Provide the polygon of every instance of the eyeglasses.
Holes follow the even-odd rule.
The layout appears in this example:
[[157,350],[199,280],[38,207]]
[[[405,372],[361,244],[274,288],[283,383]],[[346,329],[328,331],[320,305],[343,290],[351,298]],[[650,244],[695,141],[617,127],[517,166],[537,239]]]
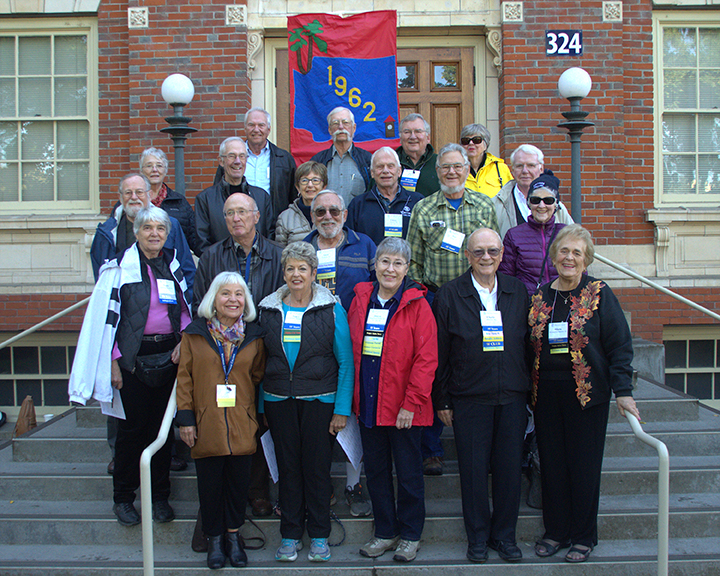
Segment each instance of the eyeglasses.
[[556,198],[552,196],[548,197],[532,196],[528,198],[528,203],[534,205],[538,205],[542,202],[548,206],[555,204]]
[[146,195],[147,191],[143,189],[139,189],[135,190],[123,190],[122,192],[122,196],[126,198],[130,198],[134,194],[138,197],[143,197]]
[[353,124],[352,120],[346,119],[344,120],[335,120],[330,122],[329,125],[331,128],[335,128],[341,125],[344,127],[348,127],[352,125]]
[[490,248],[486,249],[480,248],[473,251],[468,252],[474,256],[477,260],[483,258],[486,253],[492,258],[495,258],[500,255],[501,249],[497,248]]
[[230,153],[231,154],[221,155],[221,158],[227,158],[230,162],[234,162],[237,160],[235,159],[245,160],[247,157],[247,155],[243,153],[240,154]]
[[459,173],[463,171],[466,165],[466,164],[457,163],[453,164],[443,164],[438,167],[444,173],[449,173],[451,170]]
[[321,218],[325,216],[326,212],[330,213],[331,217],[336,218],[341,214],[341,210],[337,207],[331,207],[327,209],[323,207],[320,207],[316,209],[315,208],[314,213],[316,217]]
[[537,163],[516,163],[512,165],[512,169],[518,170],[527,169],[528,171],[532,171],[538,168],[539,164]]
[[479,136],[475,136],[470,138],[466,137],[462,137],[460,141],[463,146],[469,145],[472,141],[473,144],[478,145],[484,142],[484,141],[483,137]]
[[404,129],[406,130],[402,130],[401,134],[404,136],[408,137],[413,135],[418,136],[420,136],[426,133],[426,129],[413,129],[415,130],[408,129]]
[[143,168],[152,170],[153,169],[158,169],[156,170],[161,171],[165,168],[164,164],[160,163],[147,163],[143,165]]
[[233,218],[237,215],[238,217],[243,218],[250,214],[251,214],[257,211],[253,210],[239,209],[237,210],[227,210],[224,214],[226,218]]
[[317,186],[323,183],[323,179],[316,177],[314,178],[302,178],[298,181],[302,186],[306,186],[310,183],[311,183]]
[[406,266],[407,262],[400,260],[392,260],[388,258],[382,258],[376,262],[376,267],[387,268],[392,267],[396,269],[400,269]]

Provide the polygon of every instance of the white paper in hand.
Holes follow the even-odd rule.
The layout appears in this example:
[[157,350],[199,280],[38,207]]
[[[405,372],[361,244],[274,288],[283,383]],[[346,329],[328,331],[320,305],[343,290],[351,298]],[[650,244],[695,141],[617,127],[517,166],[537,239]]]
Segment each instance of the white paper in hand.
[[277,483],[279,479],[277,462],[275,452],[274,443],[270,432],[268,429],[261,437],[261,441],[265,457],[273,483]]
[[354,468],[358,470],[362,461],[363,455],[363,450],[360,435],[358,422],[355,415],[353,413],[348,417],[346,427],[337,434],[337,439]]

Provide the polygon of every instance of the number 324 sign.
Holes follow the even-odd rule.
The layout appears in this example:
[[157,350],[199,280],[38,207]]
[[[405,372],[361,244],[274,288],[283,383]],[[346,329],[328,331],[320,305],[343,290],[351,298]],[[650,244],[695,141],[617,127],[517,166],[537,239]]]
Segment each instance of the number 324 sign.
[[582,31],[578,30],[548,30],[546,33],[546,55],[550,56],[573,55],[582,55],[583,51],[582,38]]

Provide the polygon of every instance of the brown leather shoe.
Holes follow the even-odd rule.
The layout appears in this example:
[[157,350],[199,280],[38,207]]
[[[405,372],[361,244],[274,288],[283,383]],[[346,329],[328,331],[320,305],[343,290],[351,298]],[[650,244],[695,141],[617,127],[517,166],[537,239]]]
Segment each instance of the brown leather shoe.
[[269,500],[262,498],[253,498],[249,500],[252,511],[253,516],[258,517],[264,517],[272,515],[273,508],[272,504]]

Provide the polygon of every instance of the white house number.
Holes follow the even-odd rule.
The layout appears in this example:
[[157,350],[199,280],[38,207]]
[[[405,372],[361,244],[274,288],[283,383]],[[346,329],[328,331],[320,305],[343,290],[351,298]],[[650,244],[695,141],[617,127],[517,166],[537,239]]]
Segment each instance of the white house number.
[[550,30],[546,32],[546,55],[550,56],[571,55],[581,55],[583,51],[582,40],[582,31],[578,30]]

